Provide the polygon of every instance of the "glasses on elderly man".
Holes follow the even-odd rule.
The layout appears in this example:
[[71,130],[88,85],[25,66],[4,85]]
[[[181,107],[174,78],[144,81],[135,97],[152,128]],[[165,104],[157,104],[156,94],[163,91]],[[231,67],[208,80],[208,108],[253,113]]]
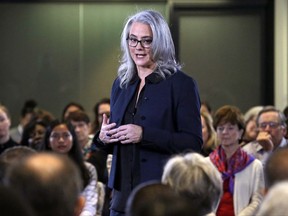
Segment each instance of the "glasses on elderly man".
[[140,40],[139,40],[136,38],[132,37],[128,37],[127,39],[128,41],[128,45],[132,47],[136,47],[138,44],[139,43],[140,43],[142,47],[146,48],[150,48],[151,45],[153,40],[152,39],[151,37],[143,38]]
[[282,125],[280,123],[271,121],[272,122],[263,122],[259,124],[259,128],[264,129],[269,125],[270,128],[275,129],[280,125]]

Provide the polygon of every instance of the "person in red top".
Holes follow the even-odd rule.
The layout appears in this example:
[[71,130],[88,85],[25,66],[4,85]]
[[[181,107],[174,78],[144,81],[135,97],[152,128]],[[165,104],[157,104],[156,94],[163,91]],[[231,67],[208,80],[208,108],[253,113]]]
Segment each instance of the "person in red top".
[[237,107],[226,105],[217,110],[214,117],[214,124],[220,144],[221,145],[208,156],[212,162],[221,174],[223,182],[223,195],[222,197],[216,213],[217,216],[244,216],[254,215],[261,203],[263,197],[262,192],[264,188],[264,177],[262,165],[260,161],[249,154],[242,150],[240,145],[245,128],[243,115]]

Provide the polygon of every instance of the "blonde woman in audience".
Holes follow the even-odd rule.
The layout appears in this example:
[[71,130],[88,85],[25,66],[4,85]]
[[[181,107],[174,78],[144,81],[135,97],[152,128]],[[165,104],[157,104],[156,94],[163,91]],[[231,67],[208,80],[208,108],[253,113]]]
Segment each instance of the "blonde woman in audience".
[[0,106],[0,154],[6,149],[19,145],[10,137],[9,129],[10,131],[11,121],[10,115],[8,110],[5,106],[1,105]]
[[212,118],[210,114],[206,112],[201,112],[202,133],[203,144],[201,152],[202,155],[207,156],[216,148],[218,144],[217,135],[213,126],[213,122]]
[[220,143],[219,147],[210,154],[209,158],[222,175],[223,185],[223,195],[216,213],[217,216],[251,216],[255,214],[262,201],[263,195],[262,193],[264,189],[264,177],[262,163],[244,151],[239,145],[243,136],[245,128],[243,115],[237,107],[227,105],[220,108],[215,112],[214,119],[214,123],[217,133],[218,138]]
[[219,202],[222,195],[222,182],[221,175],[209,160],[201,155],[197,153],[188,153],[185,155],[178,155],[173,157],[166,163],[162,177],[162,183],[170,186],[175,191],[182,196],[190,200],[190,205],[198,208],[197,212],[200,215],[213,215],[217,208]]

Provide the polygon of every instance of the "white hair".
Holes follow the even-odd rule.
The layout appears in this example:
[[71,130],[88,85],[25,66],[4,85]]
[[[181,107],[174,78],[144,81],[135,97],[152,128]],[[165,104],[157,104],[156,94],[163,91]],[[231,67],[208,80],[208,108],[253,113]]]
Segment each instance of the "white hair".
[[166,163],[162,177],[162,182],[169,185],[178,193],[188,197],[196,204],[199,205],[199,208],[203,208],[203,213],[206,214],[216,210],[222,195],[222,180],[221,175],[212,163],[208,159],[197,153],[189,153],[185,155],[178,155],[173,157]]
[[129,83],[135,77],[136,73],[136,66],[130,54],[127,39],[129,36],[130,28],[134,22],[138,22],[149,25],[151,29],[153,35],[153,39],[152,43],[151,48],[153,59],[156,63],[157,67],[154,72],[164,78],[171,75],[181,69],[181,65],[176,62],[175,55],[175,49],[170,30],[168,25],[163,16],[159,12],[152,10],[145,10],[137,13],[128,18],[121,35],[121,44],[122,56],[120,61],[120,65],[118,69],[118,76],[120,80],[120,86],[125,88]]
[[280,216],[288,215],[288,207],[287,203],[288,197],[288,181],[284,181],[274,185],[268,192],[263,201],[258,212],[257,211],[257,216],[263,216],[282,215]]

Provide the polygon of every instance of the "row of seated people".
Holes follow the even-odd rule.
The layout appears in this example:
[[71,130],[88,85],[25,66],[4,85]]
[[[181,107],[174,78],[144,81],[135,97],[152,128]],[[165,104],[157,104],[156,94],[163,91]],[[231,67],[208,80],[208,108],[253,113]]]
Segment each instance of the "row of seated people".
[[[256,123],[258,126],[258,132],[257,136],[253,142],[242,144],[241,142],[245,129],[245,124],[243,116],[238,108],[233,106],[224,106],[214,113],[212,122],[216,132],[216,141],[210,151],[204,151],[205,145],[205,123],[203,123],[204,118],[202,116],[204,148],[202,153],[209,158],[222,175],[223,187],[224,192],[217,210],[217,215],[227,215],[227,212],[234,213],[238,216],[246,208],[245,215],[253,215],[260,203],[262,195],[258,192],[264,183],[264,179],[262,171],[262,166],[257,159],[260,159],[264,166],[267,159],[276,148],[287,146],[287,141],[284,137],[286,133],[286,124],[284,114],[273,107],[267,107],[260,111],[256,119]],[[89,124],[83,117],[84,111],[80,112],[71,112],[66,119],[69,124],[63,121],[58,123],[52,122],[57,126],[66,124],[66,128],[71,134],[77,132],[73,140],[72,145],[74,141],[81,143],[77,131],[81,131],[81,126]],[[50,126],[46,128],[46,138],[40,143],[42,147],[41,150],[53,150],[51,143],[53,137],[49,131],[52,127]],[[65,140],[65,134],[68,141],[68,132],[58,135],[56,138],[58,146],[55,151],[66,151],[64,146],[58,141]],[[249,187],[250,191],[243,190],[243,181],[247,176],[251,179]],[[84,147],[82,150],[82,156],[88,160],[88,155],[92,155],[90,149],[87,153]],[[96,168],[99,178],[103,172],[100,172],[101,168]],[[263,133],[261,140],[257,138]],[[95,162],[95,166],[99,166],[99,162]],[[71,123],[74,127],[69,129]],[[206,115],[202,111],[201,116]],[[102,175],[108,177],[107,173]],[[251,191],[251,185],[253,185],[253,189]],[[103,162],[106,164],[105,157]],[[248,151],[248,155],[244,150]],[[107,181],[101,180],[105,183]],[[89,137],[89,131],[87,137]]]
[[[228,202],[223,203],[225,192],[223,181],[223,175],[211,159],[194,152],[176,155],[169,159],[165,165],[161,182],[151,181],[138,185],[130,195],[126,207],[126,216],[172,216],[237,215],[255,215],[259,216],[278,215],[286,215],[287,209],[286,201],[288,197],[288,148],[281,148],[273,152],[269,157],[264,169],[266,185],[258,178],[258,183],[253,180],[253,184],[246,180],[239,182],[237,172],[231,188],[235,194],[238,183],[241,187],[243,197],[232,197],[232,203]],[[0,156],[1,166],[6,168],[1,179],[0,194],[1,201],[0,206],[0,215],[34,216],[38,215],[45,216],[60,215],[67,216],[92,215],[82,213],[88,200],[83,191],[83,177],[78,166],[72,158],[62,154],[56,154],[52,152],[38,152],[27,147],[17,146],[7,150]],[[223,204],[227,209],[221,213],[219,209],[223,208]],[[244,200],[250,193],[251,200]],[[240,213],[235,211],[241,206]],[[256,169],[260,178],[264,178]],[[234,213],[228,210],[234,208]]]
[[[203,110],[202,109],[201,114],[203,146],[201,153],[205,156],[208,156],[211,152],[215,150],[219,144],[221,133],[218,129],[219,123],[229,123],[233,125],[238,124],[239,129],[241,129],[241,135],[239,139],[239,145],[247,152],[261,161],[263,166],[268,157],[275,149],[288,146],[287,135],[287,116],[283,113],[287,113],[288,108],[282,112],[274,107],[272,106],[264,106],[266,107],[259,106],[251,108],[244,116],[237,107],[230,106],[226,106],[226,111],[225,111],[225,106],[217,110],[215,115]],[[230,108],[236,109],[232,113],[237,111],[237,115],[239,115],[238,120],[231,120],[229,116],[225,112]],[[223,122],[219,122],[219,115]]]
[[[135,188],[129,197],[126,207],[127,216],[181,216],[202,216],[225,215],[230,216],[235,215],[252,216],[262,216],[287,215],[288,208],[287,204],[288,192],[288,148],[280,148],[273,152],[268,159],[264,171],[265,180],[266,184],[253,182],[261,187],[256,187],[247,180],[245,180],[241,183],[237,182],[237,173],[235,176],[235,183],[231,190],[237,190],[236,184],[241,184],[243,197],[235,197],[232,203],[223,203],[223,197],[225,197],[225,184],[223,184],[223,174],[220,173],[213,162],[207,158],[197,153],[189,153],[177,155],[171,158],[165,165],[161,182],[149,182],[141,184]],[[244,200],[248,193],[252,193],[251,201]],[[221,205],[226,205],[226,211],[220,212]],[[240,205],[243,205],[242,209],[238,212]],[[229,211],[229,208],[234,210],[234,212]]]
[[[15,142],[20,143],[23,135],[23,131],[25,126],[30,122],[35,119],[39,119],[43,120],[46,124],[50,122],[55,119],[54,115],[50,112],[41,108],[39,108],[37,102],[34,100],[26,100],[21,110],[20,114],[21,116],[18,125],[10,129],[10,136]],[[105,113],[109,118],[110,112],[110,98],[103,98],[97,102],[93,108],[94,119],[91,121],[91,125],[89,129],[89,133],[93,135],[100,129],[101,124],[102,120],[102,115]],[[81,111],[86,112],[84,108],[80,103],[74,102],[70,102],[63,108],[60,120],[66,119],[71,112],[76,111]]]
[[[84,111],[78,103],[70,103],[63,109],[63,120],[59,121],[52,116],[49,112],[41,109],[26,109],[25,117],[26,121],[19,144],[12,139],[13,130],[9,131],[11,120],[8,109],[2,105],[0,107],[1,128],[0,149],[0,153],[14,146],[25,146],[37,151],[53,151],[68,154],[78,165],[81,171],[85,188],[83,192],[88,198],[82,215],[88,215],[95,216],[97,211],[97,215],[104,215],[108,213],[109,198],[110,190],[105,186],[108,180],[108,173],[110,169],[111,156],[104,153],[92,145],[93,132],[102,122],[98,122],[93,128],[88,115]],[[109,99],[102,99],[95,107],[98,113],[97,120],[101,121],[101,114],[110,112],[110,108]],[[63,126],[67,132],[53,132],[55,126],[56,129]],[[54,140],[56,144],[56,148],[52,148]],[[30,123],[26,120],[30,118]],[[105,198],[108,202],[105,203]],[[104,202],[105,204],[106,208],[104,208]],[[94,189],[98,186],[97,190]]]

